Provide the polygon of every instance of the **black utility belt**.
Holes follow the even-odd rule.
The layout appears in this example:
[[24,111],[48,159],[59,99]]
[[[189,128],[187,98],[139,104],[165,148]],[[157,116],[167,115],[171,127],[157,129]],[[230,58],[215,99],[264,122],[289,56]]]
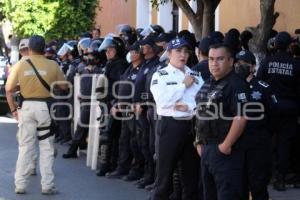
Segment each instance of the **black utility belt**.
[[180,117],[172,116],[160,116],[158,117],[162,119],[166,119],[181,120],[191,120],[195,117],[193,116]]

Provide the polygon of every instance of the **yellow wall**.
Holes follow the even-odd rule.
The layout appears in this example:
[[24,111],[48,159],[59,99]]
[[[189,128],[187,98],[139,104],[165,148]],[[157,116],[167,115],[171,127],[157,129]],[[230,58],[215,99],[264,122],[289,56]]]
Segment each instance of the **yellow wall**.
[[137,25],[136,24],[136,2],[133,0],[128,0],[127,2],[124,0],[101,0],[100,3],[101,11],[97,11],[97,15],[95,19],[95,26],[101,28],[102,36],[103,37],[108,33],[112,32],[116,33],[116,25],[121,24],[129,24],[133,26]]
[[[231,27],[237,28],[242,31],[248,26],[256,27],[260,20],[260,5],[259,0],[223,0],[220,4],[220,31],[227,32]],[[275,11],[279,12],[280,16],[278,17],[274,28],[279,31],[287,31],[293,33],[296,28],[300,27],[299,20],[300,1],[296,0],[277,0],[275,6]]]
[[151,24],[157,24],[157,9],[156,8],[152,8],[151,13]]

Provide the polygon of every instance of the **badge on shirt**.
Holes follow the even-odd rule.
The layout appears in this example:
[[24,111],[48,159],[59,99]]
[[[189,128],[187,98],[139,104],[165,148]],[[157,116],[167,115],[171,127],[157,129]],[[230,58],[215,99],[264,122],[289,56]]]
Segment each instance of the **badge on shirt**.
[[135,80],[137,76],[138,75],[134,74],[130,77],[132,79],[130,80]]
[[247,102],[247,98],[245,93],[238,93],[237,97],[238,95],[238,100],[242,102]]
[[262,94],[258,91],[253,91],[251,95],[251,97],[255,100],[260,100],[262,96]]

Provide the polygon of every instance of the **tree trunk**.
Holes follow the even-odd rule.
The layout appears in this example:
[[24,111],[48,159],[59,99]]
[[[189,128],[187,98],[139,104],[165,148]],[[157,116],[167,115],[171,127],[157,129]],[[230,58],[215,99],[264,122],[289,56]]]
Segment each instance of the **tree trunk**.
[[275,0],[260,0],[260,8],[261,16],[260,23],[253,31],[252,29],[253,38],[250,40],[249,45],[250,50],[255,54],[257,60],[257,64],[259,67],[259,64],[264,57],[265,57],[267,48],[267,43],[272,29],[276,22],[276,20],[279,15],[279,13],[274,13]]
[[209,34],[215,30],[215,14],[213,10],[211,10],[211,8],[206,7],[204,8],[203,17],[203,23],[202,34],[202,38],[209,35]]
[[203,24],[202,37],[208,36],[209,34],[215,30],[215,11],[219,4],[221,0],[202,0],[203,2],[203,8],[204,6],[203,13]]
[[174,0],[174,1],[180,9],[181,8],[185,15],[186,15],[194,30],[196,39],[199,40],[201,39],[202,34],[203,16],[203,5],[202,0],[196,0],[197,2],[197,9],[196,13],[194,12],[186,0]]

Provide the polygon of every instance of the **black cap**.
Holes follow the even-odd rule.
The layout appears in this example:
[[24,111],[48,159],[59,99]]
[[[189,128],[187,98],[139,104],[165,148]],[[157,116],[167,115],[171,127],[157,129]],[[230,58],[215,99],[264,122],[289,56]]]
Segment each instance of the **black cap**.
[[44,37],[43,37],[39,35],[32,35],[34,36],[30,37],[29,41],[29,45],[28,45],[31,50],[37,53],[42,53],[42,54],[44,53],[45,45],[45,41]]
[[158,35],[154,40],[154,42],[167,42],[168,43],[172,38],[170,34],[166,33],[162,33]]
[[200,51],[201,50],[204,54],[208,54],[209,50],[209,48],[214,42],[212,38],[210,37],[204,37],[199,43],[198,47]]
[[154,46],[155,44],[154,39],[155,37],[151,35],[148,36],[139,42],[140,45],[147,45]]
[[252,52],[251,52],[247,50],[244,50],[240,51],[240,52],[236,54],[236,59],[238,60],[242,60],[246,62],[247,63],[255,65],[256,63],[256,59]]
[[290,44],[292,40],[290,34],[287,32],[280,32],[276,35],[275,40],[275,48],[278,49],[287,49]]
[[140,50],[140,46],[139,42],[135,42],[135,43],[130,46],[129,46],[127,50],[130,51],[139,51]]

